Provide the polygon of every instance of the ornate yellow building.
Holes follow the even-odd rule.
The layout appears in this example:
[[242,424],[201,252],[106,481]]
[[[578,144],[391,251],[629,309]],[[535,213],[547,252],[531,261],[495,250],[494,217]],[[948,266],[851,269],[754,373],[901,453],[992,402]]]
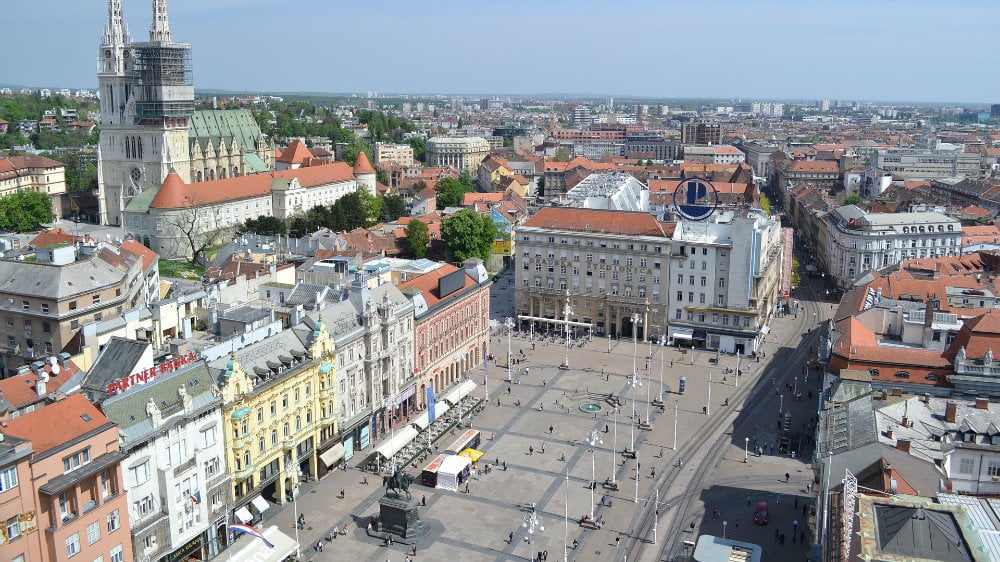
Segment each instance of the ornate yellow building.
[[302,326],[282,331],[262,341],[235,351],[231,356],[211,363],[218,370],[222,398],[227,467],[233,478],[234,515],[241,521],[257,521],[267,502],[283,503],[289,501],[303,475],[319,476],[321,455],[331,465],[339,443],[334,441],[337,434],[335,388],[335,344],[325,326],[320,322],[312,329]]

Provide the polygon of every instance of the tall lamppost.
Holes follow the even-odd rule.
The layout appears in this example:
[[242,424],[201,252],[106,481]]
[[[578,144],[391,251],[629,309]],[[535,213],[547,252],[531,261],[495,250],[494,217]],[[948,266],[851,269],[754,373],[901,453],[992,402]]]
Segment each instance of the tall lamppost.
[[646,424],[650,425],[650,382],[650,369],[652,353],[648,359],[647,357],[646,364],[646,371],[647,377],[646,386],[647,390],[646,411],[645,416]]
[[568,507],[569,494],[568,483],[569,485],[568,467],[566,467],[564,479],[564,490],[565,494],[564,507],[564,562],[568,562]]
[[[292,489],[293,515],[293,520],[295,532],[296,548],[296,555],[299,559],[301,556],[301,551],[299,545],[299,527],[297,505],[297,493],[299,485],[298,479],[297,478]],[[290,464],[286,466],[286,474],[291,474],[290,469],[294,466]],[[232,552],[230,548],[230,557],[232,556]]]
[[591,490],[590,515],[590,519],[593,520],[594,518],[595,492],[596,488],[596,452],[595,448],[597,444],[602,444],[603,442],[599,436],[599,432],[595,429],[588,433],[586,440],[586,442],[590,448],[592,459],[592,478],[590,486]]
[[659,388],[657,401],[662,405],[663,397],[663,373],[664,369],[665,349],[661,346],[660,352],[661,356],[661,365],[659,379]]
[[613,444],[613,448],[611,452],[612,464],[612,468],[610,476],[610,480],[613,485],[616,480],[617,456],[617,419],[619,407],[616,399],[614,410],[614,423]]
[[745,437],[745,454],[744,463],[748,463],[748,447],[749,437]]
[[512,383],[511,367],[512,359],[511,336],[513,328],[515,324],[514,319],[508,316],[505,320],[505,325],[508,331],[508,344],[507,367],[507,379],[508,383]]
[[636,363],[637,359],[637,337],[638,325],[640,321],[640,316],[638,313],[634,313],[631,318],[632,322],[632,328],[634,348],[633,357],[633,371],[632,369],[633,377],[637,371],[637,367]]
[[636,466],[635,489],[634,503],[638,503],[638,495],[640,475],[640,469],[639,454],[637,450],[635,453]]
[[630,427],[631,433],[629,450],[634,452],[635,448],[635,433],[634,435],[635,425],[635,391],[636,386],[641,386],[641,381],[636,373],[634,371],[631,377],[630,376],[629,384],[633,390],[631,402],[632,404],[632,413],[630,423]]
[[533,536],[537,527],[539,532],[544,532],[544,528],[539,517],[538,517],[533,503],[530,514],[525,515],[522,525],[522,527],[526,529],[529,537],[529,544],[531,549],[530,556],[530,561],[535,562],[535,553],[533,547]]
[[610,355],[612,348],[612,336],[609,330],[608,335],[608,352]]
[[571,340],[569,326],[569,317],[573,312],[569,303],[569,298],[568,295],[563,311],[565,319],[565,325],[566,353],[563,368],[568,369],[569,367],[569,355]]
[[673,438],[673,450],[677,450],[677,436],[678,418],[679,400],[675,400],[675,410]]
[[710,416],[711,410],[711,392],[712,378],[712,374],[713,373],[709,372],[709,378],[707,392],[707,397],[706,414]]
[[735,388],[739,389],[738,388],[739,379],[740,371],[740,355],[741,354],[737,353],[736,358],[735,382]]

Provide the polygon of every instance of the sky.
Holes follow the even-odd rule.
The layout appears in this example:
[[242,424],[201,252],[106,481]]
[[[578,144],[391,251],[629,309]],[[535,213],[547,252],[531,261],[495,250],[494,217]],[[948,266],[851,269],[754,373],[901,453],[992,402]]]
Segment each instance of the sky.
[[[193,44],[195,88],[255,92],[526,94],[554,93],[665,98],[773,99],[1000,103],[996,53],[1000,52],[1000,2],[961,0],[844,0],[836,2],[760,0],[618,1],[578,0],[457,0],[350,2],[327,0],[168,0],[173,40]],[[8,0],[0,4],[6,25],[0,41],[5,57],[0,66],[0,83],[40,87],[95,88],[98,46],[107,15],[106,0]],[[122,0],[124,16],[134,40],[147,41],[151,0]]]

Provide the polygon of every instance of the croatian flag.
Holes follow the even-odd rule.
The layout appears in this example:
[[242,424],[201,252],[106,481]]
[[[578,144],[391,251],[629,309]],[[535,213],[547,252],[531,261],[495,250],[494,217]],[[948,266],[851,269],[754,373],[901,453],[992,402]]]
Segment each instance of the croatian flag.
[[436,420],[435,403],[434,391],[432,386],[428,386],[426,390],[427,394],[428,416],[429,424],[433,424]]
[[261,539],[269,548],[274,548],[274,545],[259,531],[255,528],[251,526],[243,524],[234,524],[236,523],[227,525],[227,530],[231,532],[240,533]]

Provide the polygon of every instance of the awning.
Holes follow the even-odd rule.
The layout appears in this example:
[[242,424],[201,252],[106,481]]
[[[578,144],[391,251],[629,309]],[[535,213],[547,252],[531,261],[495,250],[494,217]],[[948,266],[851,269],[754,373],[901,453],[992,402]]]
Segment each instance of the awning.
[[246,507],[241,507],[234,512],[237,519],[244,523],[249,523],[253,519],[252,515]]
[[376,448],[376,453],[386,459],[390,459],[418,436],[418,431],[414,428],[408,425],[400,428],[396,428],[388,441]]
[[760,330],[761,335],[766,335],[770,332],[770,328],[767,326],[763,326]]
[[458,402],[460,397],[467,397],[475,388],[477,386],[475,382],[467,380],[462,382],[459,386],[444,397],[444,400],[448,402],[453,408]]
[[[418,429],[423,430],[427,428],[429,424],[429,419],[428,412],[425,411],[410,423],[418,428]],[[435,419],[440,419],[450,408],[448,404],[443,401],[435,403],[434,407],[435,415]]]
[[672,337],[675,339],[680,339],[691,340],[693,337],[694,330],[692,329],[677,328],[672,330]]
[[321,460],[328,469],[344,457],[345,451],[343,444],[338,443],[320,455]]
[[258,511],[262,513],[267,510],[270,506],[269,504],[262,496],[258,495],[251,500],[251,502]]
[[282,562],[287,558],[295,555],[298,550],[298,545],[293,538],[280,531],[276,525],[260,531],[274,547],[270,547],[260,539],[252,536],[241,534],[237,535],[239,543],[245,545],[231,558],[235,560],[262,562]]

